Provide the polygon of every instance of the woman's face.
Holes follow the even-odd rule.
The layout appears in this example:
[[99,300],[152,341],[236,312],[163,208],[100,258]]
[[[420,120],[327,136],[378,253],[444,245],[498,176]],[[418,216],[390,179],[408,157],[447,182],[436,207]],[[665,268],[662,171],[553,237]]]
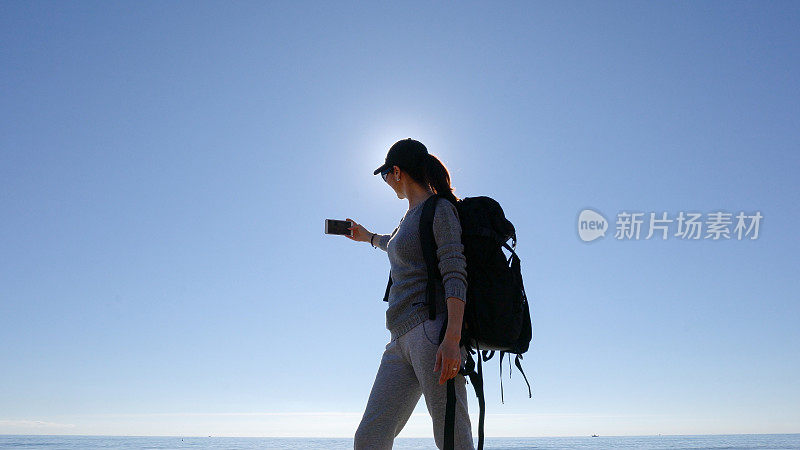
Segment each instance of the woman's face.
[[401,181],[398,181],[397,178],[402,178],[399,167],[394,166],[387,176],[385,180],[387,184],[393,188],[397,195],[399,199],[405,198],[404,191]]

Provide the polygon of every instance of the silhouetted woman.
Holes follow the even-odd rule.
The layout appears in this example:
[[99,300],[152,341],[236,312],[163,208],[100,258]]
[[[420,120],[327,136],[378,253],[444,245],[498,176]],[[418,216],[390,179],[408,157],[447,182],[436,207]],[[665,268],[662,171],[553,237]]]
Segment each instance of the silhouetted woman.
[[[391,449],[395,438],[406,424],[422,394],[433,422],[434,437],[437,447],[443,448],[447,380],[454,377],[456,397],[454,441],[456,449],[474,449],[466,395],[465,378],[458,371],[467,356],[467,350],[459,344],[467,290],[466,265],[461,238],[461,230],[448,170],[421,142],[408,138],[396,142],[388,152],[384,164],[373,173],[379,173],[400,199],[408,199],[408,209],[395,230],[385,235],[372,233],[354,221],[352,241],[368,242],[388,253],[391,269],[392,284],[389,292],[386,322],[391,338],[385,348],[363,417],[355,435],[354,449]],[[442,281],[436,288],[445,295],[437,295],[436,320],[430,320],[426,300],[427,269],[420,242],[419,223],[423,203],[435,192],[449,200],[439,199],[434,213],[433,229]],[[439,343],[440,331],[447,317],[447,326],[443,340]]]

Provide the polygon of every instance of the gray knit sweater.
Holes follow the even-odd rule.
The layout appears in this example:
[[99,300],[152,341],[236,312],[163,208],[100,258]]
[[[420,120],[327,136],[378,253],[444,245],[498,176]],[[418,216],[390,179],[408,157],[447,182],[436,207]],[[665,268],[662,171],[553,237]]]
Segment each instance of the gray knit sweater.
[[[393,340],[429,318],[426,297],[427,270],[420,241],[419,225],[423,202],[408,210],[401,220],[399,226],[390,234],[374,237],[375,245],[388,253],[391,269],[392,284],[388,298],[388,308],[386,314],[386,326]],[[461,228],[456,207],[449,201],[440,197],[437,202],[433,224],[433,231],[437,249],[438,266],[443,278],[444,295],[437,295],[437,314],[446,312],[446,298],[453,297],[466,301],[467,282],[466,277],[466,259],[463,253],[464,247],[461,241]],[[441,294],[442,284],[437,283],[437,294]]]

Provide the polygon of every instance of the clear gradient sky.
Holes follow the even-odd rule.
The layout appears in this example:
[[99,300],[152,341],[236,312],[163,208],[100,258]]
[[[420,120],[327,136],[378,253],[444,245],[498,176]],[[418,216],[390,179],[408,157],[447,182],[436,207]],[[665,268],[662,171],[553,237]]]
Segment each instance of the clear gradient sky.
[[[523,362],[534,392],[531,400],[517,371],[504,380],[505,404],[501,404],[497,358],[486,368],[487,436],[607,435],[800,432],[800,315],[798,177],[800,170],[800,2],[336,2],[0,2],[0,433],[352,437],[362,414],[386,343],[384,291],[389,265],[385,252],[323,232],[323,219],[352,217],[374,232],[391,233],[408,206],[373,172],[396,139],[416,137],[449,166],[458,197],[488,195],[498,200],[518,231],[518,247],[533,317],[533,342]],[[612,221],[619,211],[762,213],[758,240],[615,240],[612,234],[588,244],[578,239],[576,218],[582,208],[594,208]],[[401,437],[432,436],[430,419],[422,399]],[[477,402],[471,393],[469,407],[477,428]]]

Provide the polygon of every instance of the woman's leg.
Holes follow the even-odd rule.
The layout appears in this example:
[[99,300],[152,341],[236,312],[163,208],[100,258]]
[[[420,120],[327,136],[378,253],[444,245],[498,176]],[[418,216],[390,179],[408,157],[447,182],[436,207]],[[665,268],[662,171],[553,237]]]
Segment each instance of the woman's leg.
[[354,446],[355,450],[366,449],[391,449],[395,437],[403,429],[420,398],[422,391],[413,368],[403,356],[398,341],[393,339],[386,347],[369,398],[363,417],[355,435]]
[[[429,320],[408,332],[402,337],[408,339],[404,344],[408,348],[415,372],[420,382],[428,409],[432,419],[435,442],[438,448],[443,448],[444,436],[444,428],[447,394],[447,383],[439,385],[440,372],[432,371],[435,365],[439,334],[444,321],[446,311],[441,311],[434,321]],[[468,409],[466,383],[465,377],[459,374],[454,379],[456,396],[454,438],[454,448],[458,450],[473,450],[474,446]],[[461,346],[462,361],[466,360],[467,350]]]

